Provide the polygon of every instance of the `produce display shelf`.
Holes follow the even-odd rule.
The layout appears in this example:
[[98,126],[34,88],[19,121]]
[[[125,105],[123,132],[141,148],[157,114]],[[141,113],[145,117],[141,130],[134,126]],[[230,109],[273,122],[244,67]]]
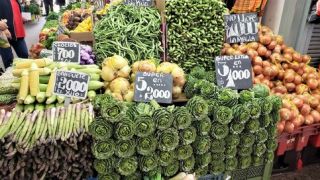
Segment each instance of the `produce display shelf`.
[[[319,135],[320,127],[320,123],[316,124],[314,124],[306,126],[301,127],[297,129],[292,133],[285,133],[281,134],[278,138],[278,147],[276,153],[277,157],[283,155],[287,151],[293,150],[298,151],[302,151],[307,145],[311,136]],[[317,141],[316,137],[313,138],[313,142],[316,143]],[[320,147],[320,143],[318,141],[319,145]]]

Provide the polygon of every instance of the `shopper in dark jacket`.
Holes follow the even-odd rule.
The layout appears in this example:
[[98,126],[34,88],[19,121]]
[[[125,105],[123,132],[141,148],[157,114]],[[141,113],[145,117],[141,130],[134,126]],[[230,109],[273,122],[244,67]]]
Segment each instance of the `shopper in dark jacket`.
[[[2,20],[6,21],[7,29],[7,34],[6,34],[9,40],[10,45],[12,46],[16,53],[18,57],[23,58],[28,58],[28,51],[26,43],[24,39],[25,37],[25,31],[23,23],[23,19],[21,13],[21,7],[18,1],[19,0],[0,0],[0,8],[1,6],[0,15],[0,20]],[[0,48],[0,54],[2,58],[5,68],[8,68],[12,63],[14,57],[11,48]]]
[[53,11],[53,0],[43,0],[44,2],[46,14],[47,17],[49,13],[51,11]]

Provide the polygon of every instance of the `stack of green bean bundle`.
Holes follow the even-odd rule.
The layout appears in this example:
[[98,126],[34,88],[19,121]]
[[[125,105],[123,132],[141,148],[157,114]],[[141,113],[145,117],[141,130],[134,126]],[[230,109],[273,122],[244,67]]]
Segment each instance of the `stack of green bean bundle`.
[[220,0],[166,0],[166,10],[168,29],[168,45],[169,49],[168,54],[171,61],[176,63],[183,67],[186,72],[188,72],[196,65],[200,65],[209,70],[215,69],[213,60],[215,56],[219,55],[224,41],[224,23],[223,16],[226,12],[225,4]]
[[98,58],[98,63],[101,64],[104,58],[117,54],[128,59],[132,63],[136,61],[152,58],[159,59],[161,51],[162,51],[160,39],[160,31],[161,19],[158,10],[152,7],[142,7],[126,5],[120,5],[116,6],[112,6],[104,18],[96,24],[94,30],[95,44],[94,48]]

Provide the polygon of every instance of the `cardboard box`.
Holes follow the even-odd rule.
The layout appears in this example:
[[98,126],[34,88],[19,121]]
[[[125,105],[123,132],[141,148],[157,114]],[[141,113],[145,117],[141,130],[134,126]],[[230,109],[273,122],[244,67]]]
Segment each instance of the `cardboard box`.
[[85,41],[92,42],[94,41],[94,37],[92,32],[70,32],[70,38],[75,40],[79,42],[83,42]]

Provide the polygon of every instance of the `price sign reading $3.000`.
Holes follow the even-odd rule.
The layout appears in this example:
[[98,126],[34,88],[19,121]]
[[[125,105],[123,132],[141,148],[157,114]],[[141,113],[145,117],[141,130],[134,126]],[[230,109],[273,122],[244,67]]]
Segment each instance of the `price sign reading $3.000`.
[[68,62],[80,64],[80,47],[79,43],[73,42],[53,42],[52,48],[53,54],[53,60],[56,62]]
[[253,84],[252,79],[252,70],[251,61],[248,55],[236,55],[234,56],[217,56],[215,59],[215,64],[217,83],[219,86],[226,87],[234,89],[247,89],[251,88]]
[[55,78],[54,90],[54,94],[60,95],[68,97],[75,97],[81,99],[85,99],[87,96],[89,77],[90,79],[89,75],[82,73],[70,71],[57,70],[55,73],[56,73]]
[[148,102],[152,100],[154,100],[158,102],[159,103],[171,103],[172,101],[172,97],[173,79],[172,75],[168,74],[153,73],[145,72],[137,72],[135,82],[134,100],[138,102]]

